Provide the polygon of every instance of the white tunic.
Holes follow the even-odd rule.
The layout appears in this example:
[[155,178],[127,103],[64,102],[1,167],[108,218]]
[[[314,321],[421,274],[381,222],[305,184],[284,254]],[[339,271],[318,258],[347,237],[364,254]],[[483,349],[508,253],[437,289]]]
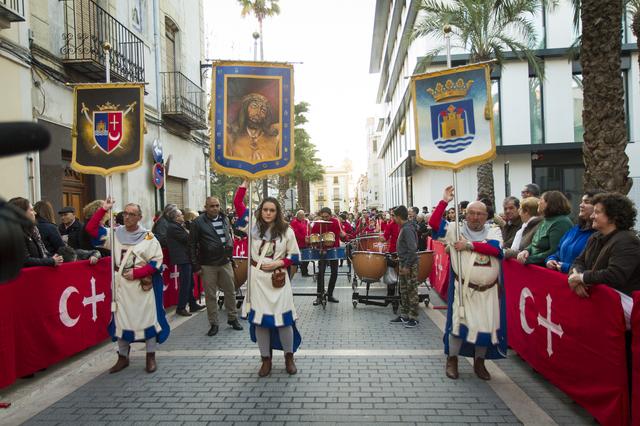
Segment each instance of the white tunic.
[[[288,273],[285,277],[286,282],[283,288],[273,288],[271,277],[273,272],[263,271],[251,265],[251,277],[247,294],[243,303],[242,314],[243,318],[249,317],[253,325],[280,327],[286,325],[287,318],[295,321],[298,317],[293,301],[293,293]],[[264,242],[268,247],[264,262],[280,260],[299,254],[299,250],[293,230],[289,227],[283,237],[272,242]],[[253,237],[251,251],[252,259],[258,262],[260,258],[260,248],[263,240]],[[253,311],[252,316],[248,315]]]
[[[155,290],[143,291],[139,279],[127,280],[122,275],[127,269],[143,267],[150,264],[159,270],[162,264],[163,258],[161,246],[152,233],[148,232],[142,241],[134,245],[122,244],[114,234],[114,263],[118,269],[115,273],[115,293],[116,311],[114,315],[115,329],[113,336],[119,338],[127,338],[122,333],[133,334],[133,340],[145,340],[145,330],[153,328],[153,336],[161,331],[162,327],[159,322],[156,306]],[[105,246],[109,247],[109,236],[107,235]],[[147,330],[148,335],[151,330]]]
[[[500,264],[498,258],[470,251],[461,251],[460,256],[463,273],[459,273],[458,261],[453,244],[456,240],[455,235],[455,228],[458,223],[449,223],[444,239],[450,248],[450,255],[453,269],[457,276],[462,278],[462,308],[460,304],[460,285],[459,280],[455,280],[455,286],[452,317],[452,334],[459,337],[461,324],[468,328],[468,334],[466,340],[471,343],[476,343],[479,332],[491,334],[491,342],[496,345],[498,341],[497,331],[500,327],[500,309],[497,284],[485,291],[478,291],[469,287],[469,283],[481,286],[489,285],[497,281],[500,273]],[[486,240],[477,242],[485,242],[489,240],[497,240],[502,247],[502,235],[499,227],[490,227]]]

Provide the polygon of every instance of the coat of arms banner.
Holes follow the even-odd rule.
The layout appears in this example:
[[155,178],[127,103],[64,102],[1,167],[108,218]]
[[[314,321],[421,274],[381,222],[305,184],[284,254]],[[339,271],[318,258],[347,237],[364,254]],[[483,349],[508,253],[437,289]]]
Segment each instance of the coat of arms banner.
[[490,73],[488,64],[484,63],[454,68],[412,77],[412,94],[416,136],[416,161],[419,165],[430,167],[447,168],[456,170],[474,164],[494,159],[496,150],[494,141]]
[[72,169],[84,173],[106,175],[116,172],[123,172],[140,166],[142,162],[144,123],[144,84],[130,83],[122,84],[118,83],[110,84],[99,83],[78,85],[74,87],[74,120],[72,132]]
[[213,62],[212,94],[214,98],[212,102],[211,163],[215,170],[223,173],[252,179],[270,175],[286,173],[292,169],[294,164],[294,138],[293,69],[292,65],[260,62],[222,62]]

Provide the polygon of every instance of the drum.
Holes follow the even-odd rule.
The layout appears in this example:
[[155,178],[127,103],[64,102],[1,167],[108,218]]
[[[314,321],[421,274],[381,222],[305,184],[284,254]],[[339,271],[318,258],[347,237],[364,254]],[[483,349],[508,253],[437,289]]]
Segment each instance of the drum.
[[370,235],[362,236],[357,238],[357,250],[359,251],[380,252],[381,247],[380,244],[380,238],[383,234],[368,234]]
[[329,232],[322,234],[322,242],[324,247],[333,247],[335,243],[335,234],[332,232]]
[[418,274],[417,278],[418,282],[422,282],[426,281],[431,272],[433,264],[433,251],[420,251],[417,253],[418,257]]
[[345,247],[334,247],[336,248],[327,249],[324,258],[327,260],[336,260],[345,259],[346,257],[346,251]]
[[319,234],[311,234],[309,237],[309,245],[313,248],[320,248],[321,246],[321,235]]
[[372,282],[379,281],[383,276],[387,268],[387,263],[385,255],[381,253],[360,251],[352,252],[352,261],[355,273],[359,277],[363,280]]
[[235,265],[233,269],[234,276],[234,280],[235,288],[238,289],[246,282],[248,274],[248,267],[247,269],[248,261],[248,257],[233,257],[233,258]]
[[320,260],[320,256],[321,256],[320,250],[316,249],[309,248],[305,248],[300,250],[300,260],[303,261],[316,261]]

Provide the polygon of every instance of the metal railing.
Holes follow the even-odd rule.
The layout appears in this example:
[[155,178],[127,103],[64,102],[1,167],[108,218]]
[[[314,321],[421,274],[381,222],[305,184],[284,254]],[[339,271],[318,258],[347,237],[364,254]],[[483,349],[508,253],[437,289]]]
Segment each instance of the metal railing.
[[66,64],[96,81],[104,80],[105,60],[103,46],[106,41],[111,45],[110,61],[111,75],[112,80],[119,81],[145,82],[144,67],[144,46],[143,41],[111,15],[91,0],[65,0],[64,13],[64,31],[62,35],[64,44],[60,51]]
[[163,90],[161,107],[163,116],[166,116],[192,129],[207,129],[207,120],[205,98],[205,93],[203,89],[180,72],[161,72]]
[[10,22],[20,22],[25,21],[25,13],[24,0],[0,0],[0,18],[4,18]]

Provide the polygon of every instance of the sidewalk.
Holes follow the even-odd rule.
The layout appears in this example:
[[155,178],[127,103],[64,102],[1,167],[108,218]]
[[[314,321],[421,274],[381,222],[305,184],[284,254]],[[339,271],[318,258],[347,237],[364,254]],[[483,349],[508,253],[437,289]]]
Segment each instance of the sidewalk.
[[[284,370],[284,361],[281,352],[274,353],[274,368],[270,378],[258,378],[259,356],[256,345],[250,341],[246,324],[241,332],[223,326],[216,337],[205,337],[208,326],[206,313],[199,313],[175,326],[169,340],[158,348],[158,372],[151,374],[144,373],[144,353],[141,345],[133,354],[130,367],[115,376],[103,373],[116,360],[110,343],[99,351],[103,372],[52,404],[41,396],[17,405],[43,410],[28,420],[26,424],[194,424],[297,424],[301,423],[368,424],[378,423],[431,424],[594,424],[590,416],[536,373],[511,351],[509,359],[488,364],[494,379],[487,383],[475,377],[470,363],[460,362],[460,380],[454,381],[445,378],[440,325],[444,320],[443,311],[421,309],[419,326],[413,330],[388,323],[394,317],[391,308],[359,305],[355,309],[351,303],[351,288],[344,277],[340,275],[336,294],[341,303],[327,305],[326,310],[312,306],[313,297],[295,297],[300,319],[298,324],[304,341],[296,358],[299,374],[289,377]],[[311,279],[298,277],[294,281],[294,288],[309,292],[316,286]],[[10,409],[0,413],[0,423],[14,422],[20,417],[6,418]],[[38,384],[47,387],[47,373],[37,375]],[[441,303],[432,292],[434,304]],[[225,314],[222,310],[221,324],[225,324]],[[97,357],[94,352],[84,357]]]

